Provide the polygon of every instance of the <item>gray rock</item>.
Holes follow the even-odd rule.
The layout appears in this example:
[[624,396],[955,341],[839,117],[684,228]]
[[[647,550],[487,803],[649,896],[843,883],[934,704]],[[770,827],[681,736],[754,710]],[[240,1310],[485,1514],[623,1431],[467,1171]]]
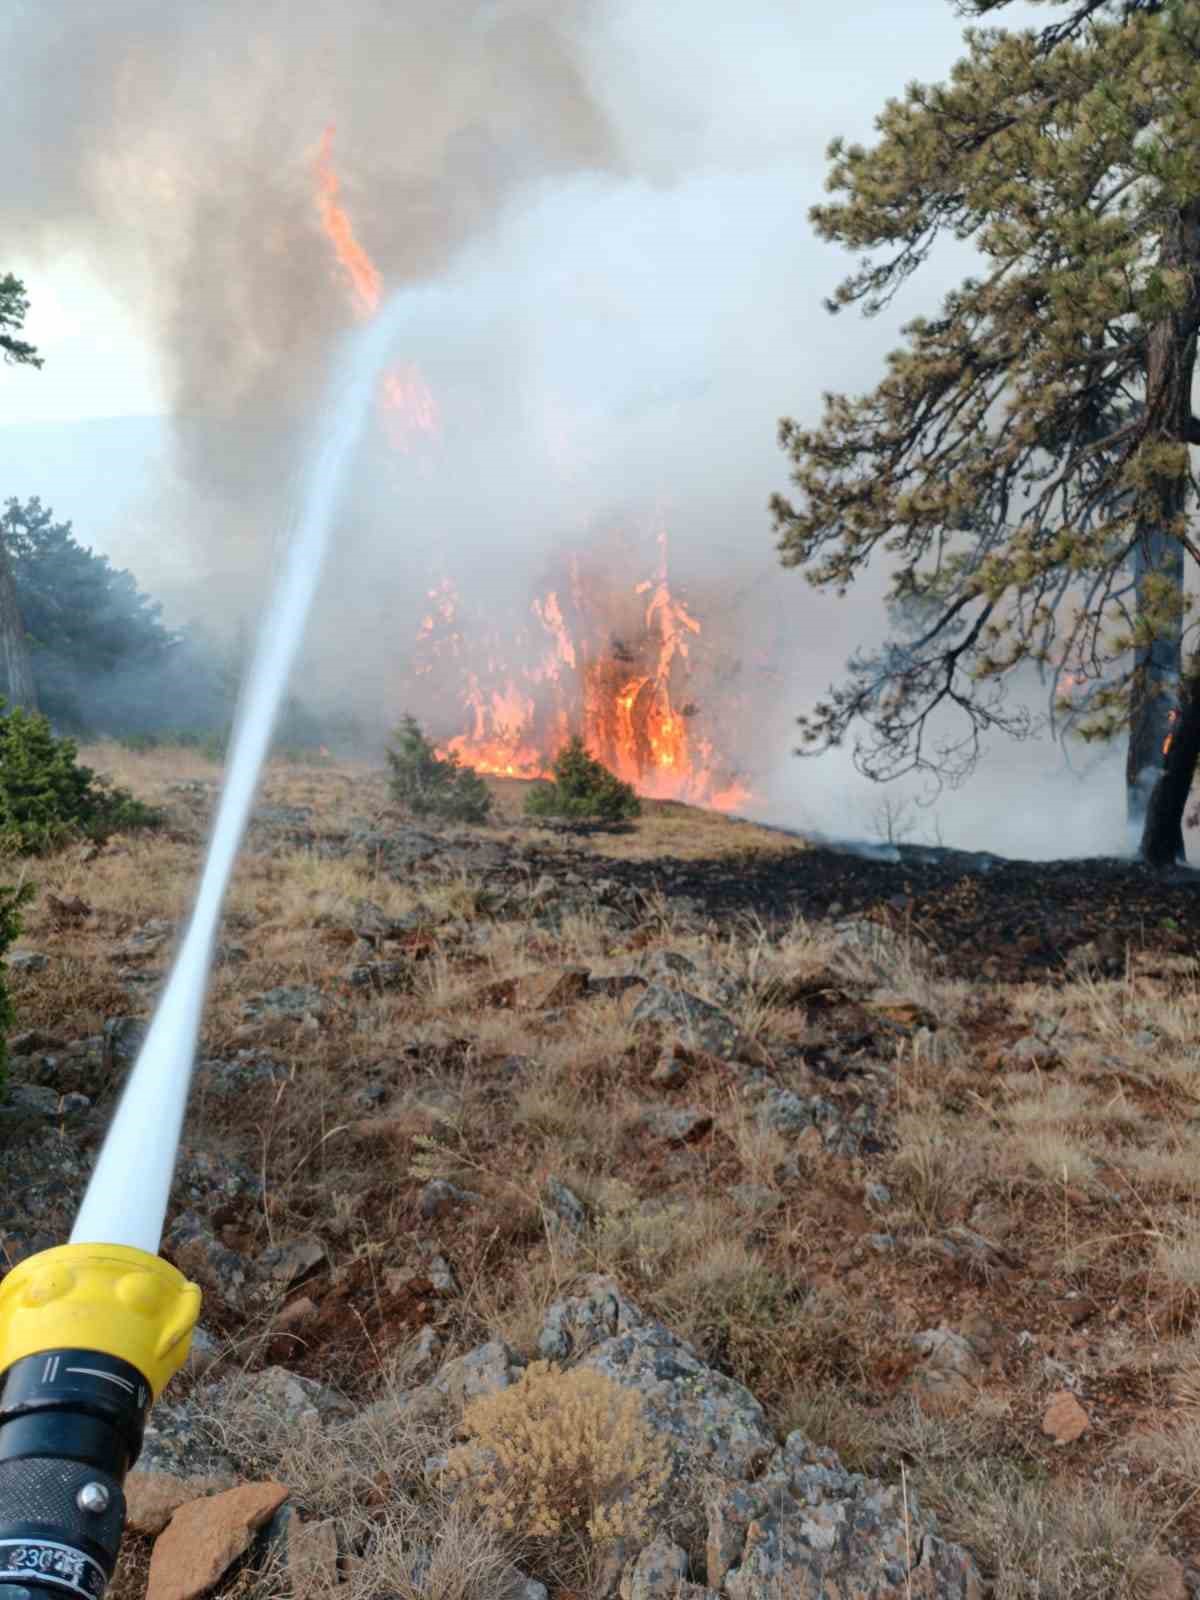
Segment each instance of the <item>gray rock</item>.
[[8,1099],[11,1106],[43,1118],[53,1120],[60,1116],[60,1097],[54,1089],[33,1084],[17,1083],[9,1086]]
[[198,1062],[195,1071],[196,1087],[223,1097],[243,1093],[256,1088],[284,1081],[288,1075],[287,1068],[265,1056],[256,1056],[252,1051],[240,1051],[233,1060],[208,1059]]
[[360,899],[355,901],[351,909],[350,927],[356,937],[373,945],[393,937],[398,929],[396,923],[381,907],[370,901]]
[[321,991],[310,985],[295,986],[280,986],[243,1002],[243,1014],[249,1018],[254,1019],[271,1016],[302,1020],[310,1016],[319,1017],[324,1013],[326,1004]]
[[922,1331],[912,1336],[910,1343],[924,1359],[928,1367],[970,1378],[979,1375],[981,1364],[969,1341],[960,1334],[944,1326]]
[[276,1365],[253,1374],[238,1376],[227,1381],[222,1388],[226,1403],[236,1405],[239,1411],[258,1411],[266,1418],[289,1425],[325,1423],[352,1415],[353,1406],[333,1390],[313,1380]]
[[220,1357],[220,1347],[218,1341],[203,1325],[197,1324],[193,1330],[188,1355],[183,1369],[190,1377],[197,1378],[210,1371]]
[[626,1565],[620,1581],[620,1600],[676,1600],[688,1577],[688,1558],[684,1551],[660,1533]]
[[771,1460],[766,1475],[756,1483],[731,1486],[710,1509],[707,1581],[731,1600],[762,1600],[779,1593],[814,1600],[836,1595],[862,1600],[896,1600],[909,1593],[933,1600],[982,1600],[981,1578],[968,1552],[939,1538],[934,1519],[924,1514],[911,1488],[907,1493],[845,1471],[832,1451],[816,1448],[795,1432]]
[[659,1323],[646,1318],[622,1296],[613,1280],[592,1275],[583,1280],[584,1293],[551,1305],[538,1340],[539,1354],[554,1359],[567,1359],[597,1370],[641,1395],[650,1425],[668,1438],[679,1472],[703,1470],[734,1478],[755,1474],[776,1443],[759,1402],[741,1385],[706,1367],[692,1348]]
[[777,1209],[783,1202],[780,1194],[764,1185],[749,1183],[742,1183],[733,1186],[729,1192],[739,1210],[750,1215],[765,1215]]
[[213,1444],[209,1435],[210,1419],[214,1414],[215,1399],[207,1390],[199,1390],[183,1401],[160,1400],[152,1407],[146,1424],[143,1445],[136,1465],[139,1472],[168,1474],[185,1480],[194,1476],[220,1476],[234,1473],[235,1467],[230,1456]]
[[712,1115],[694,1108],[652,1108],[637,1119],[636,1126],[645,1129],[652,1137],[674,1145],[687,1144],[705,1136],[713,1127]]
[[443,1341],[433,1326],[425,1325],[405,1350],[403,1359],[405,1374],[411,1378],[422,1379],[433,1374],[438,1366],[443,1345]]
[[503,1341],[491,1341],[470,1352],[445,1363],[432,1381],[432,1387],[458,1406],[478,1396],[499,1392],[512,1384],[523,1366],[520,1357]]
[[633,1009],[632,1021],[656,1024],[686,1047],[726,1059],[756,1061],[761,1053],[727,1013],[689,991],[656,982],[649,984]]
[[260,1198],[261,1184],[254,1174],[228,1158],[213,1151],[185,1147],[180,1150],[172,1191],[173,1202],[194,1210],[202,1207],[211,1214],[221,1202]]
[[105,1068],[110,1071],[120,1071],[132,1065],[141,1049],[149,1026],[145,1019],[129,1016],[107,1019],[103,1029],[103,1056]]
[[461,1207],[482,1203],[483,1196],[475,1192],[462,1189],[442,1178],[433,1178],[424,1185],[419,1198],[420,1215],[426,1220],[435,1220],[448,1214]]
[[309,1235],[268,1248],[254,1262],[255,1271],[261,1282],[274,1293],[284,1294],[328,1264],[328,1256],[323,1244],[313,1236]]
[[566,1228],[577,1233],[584,1231],[588,1223],[588,1212],[582,1201],[556,1176],[550,1175],[542,1188],[542,1199],[545,1206]]
[[801,1096],[789,1089],[775,1087],[766,1093],[759,1104],[757,1118],[763,1128],[781,1133],[795,1135],[813,1126],[824,1127],[839,1121],[837,1108],[821,1095]]
[[368,989],[376,992],[412,988],[413,974],[411,963],[403,960],[373,960],[351,963],[345,970],[343,976],[351,988]]
[[240,1310],[243,1306],[248,1275],[247,1263],[241,1255],[227,1248],[215,1236],[206,1221],[193,1211],[187,1211],[177,1218],[164,1236],[164,1244],[178,1268],[227,1304]]
[[646,955],[639,964],[639,969],[647,978],[670,981],[697,974],[699,969],[694,961],[679,952],[670,950],[655,950]]
[[884,1209],[891,1205],[893,1197],[890,1189],[884,1184],[877,1182],[868,1182],[864,1187],[864,1197],[867,1203],[877,1209]]
[[16,950],[8,952],[5,963],[9,970],[16,972],[32,973],[44,970],[48,964],[48,957],[42,952],[23,950]]
[[865,1242],[872,1250],[881,1255],[893,1253],[896,1249],[896,1237],[889,1233],[872,1233],[865,1236]]
[[442,853],[444,846],[439,839],[414,827],[401,826],[387,833],[372,831],[359,836],[355,842],[366,852],[369,859],[394,878],[404,878],[415,867],[432,859]]

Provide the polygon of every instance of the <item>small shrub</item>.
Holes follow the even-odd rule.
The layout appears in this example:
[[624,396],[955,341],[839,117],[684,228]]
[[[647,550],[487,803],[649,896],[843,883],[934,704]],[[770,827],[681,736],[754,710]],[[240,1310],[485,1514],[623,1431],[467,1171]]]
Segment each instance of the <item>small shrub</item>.
[[224,761],[230,737],[230,729],[221,732],[201,729],[177,729],[158,732],[134,732],[121,735],[117,742],[124,748],[140,755],[163,749],[183,749],[196,751],[206,759],[219,763]]
[[157,825],[161,814],[137,800],[125,790],[108,787],[91,768],[78,764],[76,742],[68,737],[56,737],[45,717],[18,707],[5,711],[0,701],[0,852],[25,855],[45,852],[75,837],[103,838],[116,831]]
[[[21,910],[33,897],[35,890],[31,883],[22,883],[15,885],[0,885],[0,960],[21,932]],[[10,995],[0,974],[0,1097],[3,1096],[7,1074],[7,1035],[11,1031],[15,1017]]]
[[537,783],[527,795],[526,812],[532,816],[554,816],[572,819],[616,822],[637,817],[641,811],[640,801],[631,785],[621,780],[588,752],[582,739],[576,735],[560,752],[554,764],[554,783]]
[[442,820],[478,823],[486,821],[492,805],[492,795],[484,780],[470,768],[461,766],[455,753],[440,757],[413,717],[406,714],[386,753],[391,772],[390,787],[394,798],[418,817],[434,817]]
[[654,1433],[644,1416],[639,1395],[589,1368],[564,1369],[537,1360],[509,1388],[472,1400],[465,1409],[462,1426],[471,1441],[448,1452],[447,1472],[466,1487],[480,1510],[499,1530],[524,1538],[550,1539],[585,1532],[593,1542],[645,1535],[671,1473],[671,1452],[666,1440]]

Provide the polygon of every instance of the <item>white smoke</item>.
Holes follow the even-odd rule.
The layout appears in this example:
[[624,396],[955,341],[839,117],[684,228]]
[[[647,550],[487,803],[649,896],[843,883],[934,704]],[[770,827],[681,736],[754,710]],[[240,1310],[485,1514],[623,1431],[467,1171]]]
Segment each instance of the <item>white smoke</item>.
[[[437,281],[453,310],[434,327],[414,324],[403,356],[423,372],[441,413],[440,441],[398,452],[381,426],[362,453],[310,643],[305,690],[382,725],[396,714],[430,579],[447,572],[478,614],[524,615],[546,571],[570,552],[619,534],[653,561],[652,526],[669,530],[673,578],[710,605],[727,596],[745,630],[745,657],[769,637],[776,671],[755,690],[756,811],[772,820],[870,836],[885,797],[838,752],[814,762],[793,759],[794,717],[839,676],[851,651],[882,638],[884,574],[872,573],[842,602],[777,567],[765,504],[788,480],[774,434],[779,415],[815,416],[823,390],[872,387],[905,319],[931,308],[970,265],[965,247],[946,248],[893,311],[872,322],[828,317],[821,304],[850,263],[814,239],[805,216],[822,189],[825,144],[835,134],[869,139],[872,114],[911,77],[940,78],[961,49],[958,20],[943,0],[867,0],[842,12],[779,0],[668,0],[652,7],[629,0],[312,0],[265,3],[59,0],[54,7],[19,3],[0,24],[13,161],[0,210],[35,297],[38,265],[74,252],[129,306],[162,365],[174,422],[174,474],[144,486],[133,533],[106,540],[123,565],[159,543],[158,563],[211,618],[254,615],[336,339],[353,320],[353,298],[318,222],[313,164],[324,127],[337,124],[333,157],[354,229],[391,291]],[[915,836],[1041,856],[1112,848],[1122,800],[1112,760],[1078,778],[1051,745],[994,745],[974,781],[914,815]],[[1044,8],[1010,7],[1003,25],[1045,20]]]

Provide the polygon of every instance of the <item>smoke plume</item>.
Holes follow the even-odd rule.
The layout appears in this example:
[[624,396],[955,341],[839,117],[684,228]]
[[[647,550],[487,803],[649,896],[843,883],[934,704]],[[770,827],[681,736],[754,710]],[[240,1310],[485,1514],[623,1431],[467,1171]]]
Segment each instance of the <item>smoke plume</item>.
[[[772,820],[868,835],[883,795],[857,778],[842,755],[799,764],[790,756],[793,717],[884,630],[882,572],[842,602],[777,569],[764,504],[787,481],[774,430],[780,414],[812,415],[823,390],[870,386],[904,319],[931,306],[970,264],[965,248],[943,253],[915,299],[865,327],[827,318],[821,303],[847,264],[812,238],[806,221],[833,134],[869,138],[871,114],[910,77],[939,78],[959,51],[958,24],[935,0],[896,37],[894,0],[869,0],[842,16],[780,0],[686,0],[651,7],[624,0],[208,0],[201,6],[176,0],[21,0],[0,25],[11,150],[0,220],[28,260],[77,254],[133,307],[160,360],[173,416],[174,480],[147,485],[143,520],[189,556],[175,612],[233,624],[256,614],[319,415],[334,345],[372,304],[349,262],[348,236],[385,297],[413,295],[413,309],[339,528],[301,684],[308,699],[348,711],[379,733],[410,707],[446,737],[463,725],[458,683],[415,649],[437,584],[453,581],[463,632],[508,639],[514,667],[534,667],[545,639],[520,627],[547,589],[653,580],[665,533],[671,581],[706,630],[705,698],[737,701],[729,763],[750,772],[754,809]],[[936,809],[946,841],[1055,854],[1105,842],[1110,812],[1074,840],[1058,839],[1043,802],[1014,828],[1010,761],[998,757],[991,776]],[[1040,775],[1060,757],[1042,744],[1018,758]],[[432,318],[420,290],[441,290]]]

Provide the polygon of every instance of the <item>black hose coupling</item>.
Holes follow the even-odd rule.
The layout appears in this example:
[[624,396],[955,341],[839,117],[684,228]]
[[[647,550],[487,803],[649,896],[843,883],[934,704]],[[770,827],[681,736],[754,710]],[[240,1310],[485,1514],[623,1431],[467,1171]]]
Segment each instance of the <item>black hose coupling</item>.
[[88,1350],[65,1349],[42,1352],[16,1361],[3,1376],[0,1392],[0,1600],[41,1600],[73,1594],[80,1600],[100,1600],[113,1572],[125,1524],[124,1479],[141,1450],[145,1420],[152,1398],[149,1384],[135,1368],[117,1357]]

